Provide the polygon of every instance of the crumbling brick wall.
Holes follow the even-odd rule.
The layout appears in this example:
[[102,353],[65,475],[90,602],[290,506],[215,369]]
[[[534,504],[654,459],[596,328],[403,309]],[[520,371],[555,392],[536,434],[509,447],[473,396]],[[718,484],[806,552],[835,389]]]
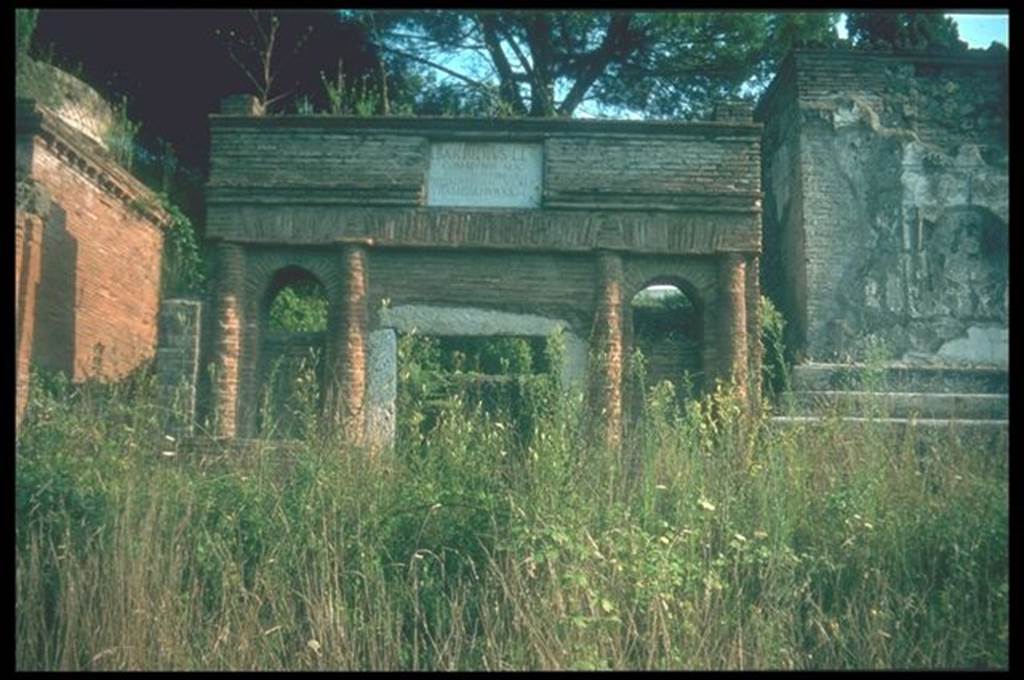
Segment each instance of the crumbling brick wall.
[[806,358],[821,360],[863,359],[878,352],[891,359],[985,363],[1005,363],[1008,316],[1006,289],[1008,210],[1006,57],[997,53],[882,53],[846,50],[800,50],[789,56],[756,111],[766,127],[763,160],[765,196],[765,284],[791,323],[790,341],[801,348]]

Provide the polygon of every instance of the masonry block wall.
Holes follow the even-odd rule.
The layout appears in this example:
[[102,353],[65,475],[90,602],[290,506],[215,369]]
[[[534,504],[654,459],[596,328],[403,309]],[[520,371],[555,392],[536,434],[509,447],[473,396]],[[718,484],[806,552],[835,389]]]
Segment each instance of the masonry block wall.
[[[18,339],[18,385],[27,384],[28,365],[63,371],[76,381],[92,377],[110,379],[123,377],[155,354],[165,216],[159,209],[144,207],[154,196],[111,158],[104,147],[53,112],[29,100],[18,100],[16,158],[18,209],[16,216],[16,335]],[[19,420],[24,403],[19,395]]]
[[844,50],[798,50],[788,57],[757,108],[756,118],[765,122],[763,169],[765,196],[764,283],[791,323],[790,341],[810,360],[862,360],[871,356],[922,362],[1006,364],[1008,350],[1007,249],[1008,220],[1007,61],[1005,53],[885,53]]
[[[222,254],[212,331],[218,337],[209,344],[215,356],[203,360],[219,369],[211,406],[223,434],[251,436],[262,364],[265,305],[276,274],[291,266],[307,273],[323,284],[329,303],[327,345],[329,390],[380,405],[379,395],[364,392],[394,379],[361,375],[371,367],[395,364],[376,355],[380,330],[449,335],[542,335],[564,331],[577,358],[566,362],[565,375],[571,383],[579,365],[597,379],[609,414],[608,439],[620,425],[623,362],[630,349],[628,302],[651,282],[675,284],[692,296],[701,315],[700,355],[709,379],[745,378],[756,342],[757,281],[746,276],[760,253],[760,126],[752,122],[748,107],[725,107],[720,120],[702,123],[652,123],[588,121],[285,117],[263,118],[238,110],[211,117],[211,156],[207,232]],[[527,207],[445,206],[430,204],[428,187],[435,144],[527,145],[542,158],[535,204]],[[389,417],[338,404],[334,416],[390,422]],[[588,351],[609,361],[586,368]]]

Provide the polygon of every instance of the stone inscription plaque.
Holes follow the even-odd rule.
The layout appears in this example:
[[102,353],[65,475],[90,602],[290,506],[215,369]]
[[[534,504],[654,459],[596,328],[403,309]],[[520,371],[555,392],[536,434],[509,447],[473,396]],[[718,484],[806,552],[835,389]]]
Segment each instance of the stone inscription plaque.
[[451,142],[432,144],[427,181],[427,206],[498,207],[528,208],[541,206],[543,153],[540,144]]

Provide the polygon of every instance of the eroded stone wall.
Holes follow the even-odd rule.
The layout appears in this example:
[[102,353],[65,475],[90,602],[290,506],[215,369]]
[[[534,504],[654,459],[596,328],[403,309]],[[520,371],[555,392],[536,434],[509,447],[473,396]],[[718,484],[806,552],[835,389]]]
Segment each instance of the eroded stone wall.
[[756,112],[766,124],[763,169],[765,180],[765,284],[792,324],[789,340],[802,348],[805,358],[820,360],[862,359],[879,355],[889,359],[1000,364],[1007,361],[1008,155],[1006,134],[1008,85],[1005,56],[986,53],[959,55],[865,53],[849,51],[797,51],[787,60]]

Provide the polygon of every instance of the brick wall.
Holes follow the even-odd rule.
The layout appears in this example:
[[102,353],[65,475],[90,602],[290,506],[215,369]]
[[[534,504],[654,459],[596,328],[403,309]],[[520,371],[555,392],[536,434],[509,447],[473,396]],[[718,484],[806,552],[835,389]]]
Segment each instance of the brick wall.
[[134,213],[131,208],[96,186],[86,175],[57,156],[40,141],[33,148],[32,174],[50,193],[58,207],[44,229],[44,258],[39,287],[35,360],[41,366],[70,371],[76,381],[92,376],[121,377],[155,354],[163,237],[160,228]]
[[32,101],[19,100],[17,110],[17,162],[19,186],[31,186],[49,198],[45,208],[19,211],[16,233],[18,373],[19,386],[27,379],[24,357],[40,368],[64,371],[75,380],[123,377],[155,355],[163,238],[161,212],[140,207],[152,194],[112,161],[101,146]]

